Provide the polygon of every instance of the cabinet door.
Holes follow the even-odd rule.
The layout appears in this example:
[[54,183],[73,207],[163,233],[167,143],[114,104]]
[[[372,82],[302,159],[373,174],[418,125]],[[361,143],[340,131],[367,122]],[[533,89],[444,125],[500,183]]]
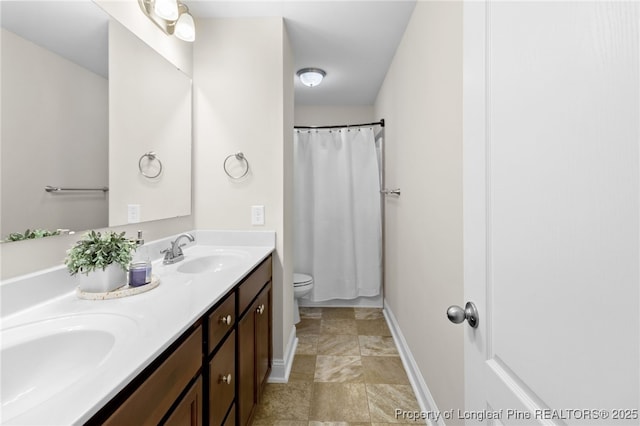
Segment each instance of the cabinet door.
[[238,324],[238,369],[239,373],[238,416],[242,426],[246,425],[251,417],[253,408],[260,399],[260,393],[271,369],[272,349],[272,322],[271,317],[272,287],[271,281],[262,291]]
[[202,379],[200,376],[196,382],[195,382],[171,415],[166,421],[165,426],[202,426]]
[[255,308],[258,304],[254,303],[238,323],[238,352],[237,356],[238,364],[238,400],[236,401],[238,408],[238,416],[239,424],[243,426],[247,424],[251,416],[252,411],[256,401],[255,384]]
[[269,283],[262,291],[256,302],[257,306],[255,313],[255,339],[256,383],[257,401],[261,401],[261,391],[271,369],[271,364],[272,340],[271,336],[272,332],[271,309],[271,283]]
[[235,331],[224,342],[211,361],[209,371],[210,383],[209,404],[210,420],[209,424],[212,426],[221,425],[229,408],[233,402],[235,394]]
[[236,411],[235,406],[232,406],[231,410],[230,410],[228,415],[223,426],[236,426]]

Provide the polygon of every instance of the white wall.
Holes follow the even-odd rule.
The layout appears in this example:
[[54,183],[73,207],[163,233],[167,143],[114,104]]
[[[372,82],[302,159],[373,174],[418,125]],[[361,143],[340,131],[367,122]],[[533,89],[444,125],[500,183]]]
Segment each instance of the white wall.
[[439,410],[460,409],[464,408],[463,375],[463,328],[447,321],[446,310],[450,304],[463,304],[462,187],[462,2],[423,2],[419,1],[378,96],[375,106],[376,117],[384,117],[386,121],[386,186],[402,188],[402,196],[396,199],[386,197],[386,273],[385,294],[386,304],[394,313],[403,334]]
[[46,185],[68,187],[108,187],[107,157],[108,145],[108,82],[105,78],[2,28],[1,36],[2,48],[2,160],[1,172],[3,179],[0,239],[6,238],[8,234],[36,228],[54,230],[60,228],[83,229],[107,226],[107,196],[104,192],[62,193],[48,193],[43,190]]
[[[282,18],[253,18],[249,19],[206,19],[197,21],[198,35],[194,48],[194,141],[195,210],[196,227],[235,230],[275,230],[277,234],[276,251],[274,258],[274,360],[284,359],[293,327],[292,314],[293,294],[291,264],[291,219],[291,174],[293,110],[293,70],[291,54]],[[243,151],[250,165],[250,171],[244,179],[238,181],[230,179],[222,168],[226,156]],[[250,212],[251,205],[265,205],[265,226],[252,226]],[[235,159],[231,158],[228,166],[233,167]]]
[[301,105],[295,105],[295,119],[294,121],[296,126],[323,126],[349,124],[357,124],[373,122],[380,119],[375,117],[373,106],[323,106]]
[[[77,235],[53,237],[36,240],[0,244],[0,279],[6,279],[31,272],[60,265],[63,261],[67,249],[79,239]],[[122,2],[105,0],[96,0],[98,4],[162,55],[181,69],[190,75],[192,70],[192,44],[183,42],[173,37],[168,37],[142,14],[137,3],[133,1]],[[113,229],[125,231],[134,236],[137,229],[144,230],[145,240],[154,240],[189,230],[194,229],[193,215],[184,217],[155,221],[119,227]]]

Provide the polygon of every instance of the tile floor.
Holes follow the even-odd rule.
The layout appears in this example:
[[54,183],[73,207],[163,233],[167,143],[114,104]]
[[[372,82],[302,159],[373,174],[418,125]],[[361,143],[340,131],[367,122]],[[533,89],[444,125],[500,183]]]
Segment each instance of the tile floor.
[[381,309],[361,308],[301,308],[301,322],[296,325],[299,340],[288,384],[267,384],[262,402],[257,408],[253,425],[296,426],[332,426],[408,424],[417,424],[396,417],[396,409],[411,411],[420,410]]

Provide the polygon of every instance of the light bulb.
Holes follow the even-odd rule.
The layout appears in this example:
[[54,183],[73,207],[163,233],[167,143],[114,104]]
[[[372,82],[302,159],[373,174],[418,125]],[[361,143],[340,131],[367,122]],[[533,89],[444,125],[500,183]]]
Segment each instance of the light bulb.
[[175,28],[175,36],[184,41],[191,42],[195,41],[195,26],[193,18],[189,13],[186,12],[181,14],[177,22]]
[[164,19],[170,21],[177,21],[179,14],[177,0],[155,0],[154,5],[154,10],[155,14]]

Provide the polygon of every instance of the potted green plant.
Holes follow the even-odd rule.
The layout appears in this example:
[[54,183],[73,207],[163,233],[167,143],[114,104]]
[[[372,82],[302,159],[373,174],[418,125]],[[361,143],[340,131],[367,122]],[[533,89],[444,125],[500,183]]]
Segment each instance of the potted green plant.
[[136,248],[136,242],[125,237],[125,232],[119,233],[108,231],[102,232],[90,231],[67,252],[65,263],[71,275],[76,277],[80,290],[87,292],[108,292],[126,284],[126,274],[134,252]]

